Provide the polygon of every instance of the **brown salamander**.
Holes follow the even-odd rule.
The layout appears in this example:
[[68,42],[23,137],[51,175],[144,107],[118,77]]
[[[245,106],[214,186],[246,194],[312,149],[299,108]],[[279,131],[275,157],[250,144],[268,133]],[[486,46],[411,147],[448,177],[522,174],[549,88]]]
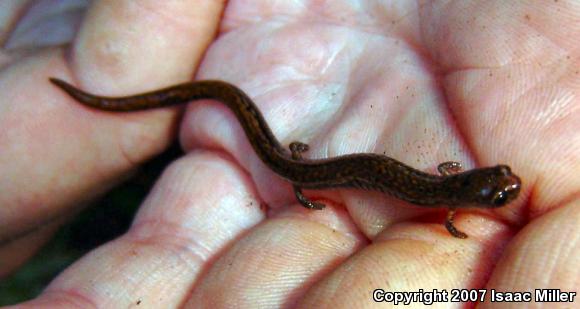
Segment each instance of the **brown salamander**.
[[303,195],[301,189],[352,188],[380,191],[414,204],[426,207],[445,207],[449,209],[445,226],[452,235],[459,238],[467,238],[466,234],[453,227],[453,220],[456,209],[469,207],[494,208],[504,206],[518,196],[521,186],[521,179],[512,173],[509,166],[501,165],[462,171],[459,162],[446,162],[438,165],[439,175],[429,174],[413,168],[387,156],[370,153],[349,154],[332,158],[315,160],[304,159],[301,154],[308,150],[308,145],[298,142],[291,143],[289,152],[276,138],[256,105],[242,90],[231,84],[222,81],[210,80],[185,83],[141,94],[124,97],[113,97],[97,96],[83,91],[59,79],[50,77],[50,81],[82,104],[102,110],[115,111],[133,111],[170,106],[198,99],[214,99],[220,101],[232,110],[243,128],[248,139],[259,158],[273,171],[293,184],[296,197],[301,204],[310,209],[323,209],[325,204],[311,201]]

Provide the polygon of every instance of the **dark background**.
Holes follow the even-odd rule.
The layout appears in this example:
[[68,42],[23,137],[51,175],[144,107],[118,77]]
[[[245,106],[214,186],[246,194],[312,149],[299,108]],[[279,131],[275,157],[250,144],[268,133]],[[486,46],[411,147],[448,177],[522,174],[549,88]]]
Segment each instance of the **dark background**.
[[163,153],[142,166],[135,176],[122,185],[114,189],[83,211],[70,222],[59,229],[54,238],[28,262],[16,272],[4,280],[0,280],[0,306],[15,304],[35,297],[64,269],[89,251],[104,243],[117,237],[127,231],[139,206],[165,167],[177,158],[184,154],[176,141],[170,148]]

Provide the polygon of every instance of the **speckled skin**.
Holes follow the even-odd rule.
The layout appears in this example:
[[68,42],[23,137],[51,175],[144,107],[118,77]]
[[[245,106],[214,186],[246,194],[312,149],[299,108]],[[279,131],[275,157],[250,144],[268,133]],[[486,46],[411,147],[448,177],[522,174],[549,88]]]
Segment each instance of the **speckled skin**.
[[323,205],[309,201],[301,195],[300,188],[320,189],[329,188],[355,188],[383,192],[414,204],[429,207],[448,207],[452,209],[468,207],[491,208],[504,206],[518,196],[522,181],[505,165],[475,169],[462,172],[456,171],[435,175],[422,172],[387,156],[370,153],[352,154],[326,159],[314,160],[302,159],[300,153],[307,149],[307,145],[298,143],[306,148],[299,151],[289,151],[283,147],[273,134],[261,113],[255,104],[242,90],[231,84],[222,81],[212,80],[191,82],[137,95],[117,98],[98,96],[87,93],[59,79],[52,78],[49,80],[82,104],[98,109],[112,111],[136,111],[185,103],[198,99],[214,99],[221,102],[234,112],[255,152],[268,167],[294,185],[300,202],[307,207],[321,209]]

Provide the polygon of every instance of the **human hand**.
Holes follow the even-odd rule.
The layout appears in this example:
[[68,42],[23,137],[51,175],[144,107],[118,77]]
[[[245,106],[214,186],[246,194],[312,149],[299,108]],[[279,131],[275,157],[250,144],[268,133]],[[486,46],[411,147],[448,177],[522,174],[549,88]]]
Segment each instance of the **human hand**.
[[[372,290],[405,291],[463,288],[491,288],[514,291],[546,288],[575,289],[574,265],[578,265],[578,254],[562,252],[573,243],[578,227],[577,174],[568,172],[578,167],[574,125],[579,124],[574,80],[578,80],[575,48],[564,39],[575,35],[563,17],[548,23],[546,12],[566,4],[554,3],[536,8],[481,2],[441,8],[434,3],[420,7],[354,7],[334,1],[332,6],[276,7],[231,1],[220,23],[220,35],[207,52],[197,75],[197,79],[221,78],[238,85],[255,99],[279,139],[286,144],[296,139],[311,144],[310,158],[357,152],[382,152],[419,168],[433,171],[437,163],[453,159],[470,166],[509,163],[522,178],[525,186],[518,201],[494,212],[461,211],[455,223],[471,236],[468,240],[451,239],[440,223],[442,218],[377,193],[349,190],[313,193],[329,206],[323,211],[308,211],[296,205],[289,186],[259,162],[231,114],[218,103],[191,103],[180,129],[181,142],[190,153],[170,166],[150,195],[127,234],[89,254],[58,277],[35,302],[88,301],[95,304],[204,305],[272,306],[371,303]],[[148,5],[120,7],[119,2],[99,2],[92,8],[72,48],[67,66],[60,50],[51,50],[14,62],[0,77],[0,88],[7,103],[3,104],[0,164],[4,173],[1,184],[3,237],[22,244],[41,238],[61,222],[57,218],[122,179],[135,165],[162,149],[170,139],[175,110],[165,110],[135,114],[113,114],[90,110],[76,104],[46,82],[48,76],[63,77],[92,92],[118,96],[157,88],[187,79],[209,43],[219,19],[219,8],[193,9],[191,3],[179,2],[178,9]],[[545,260],[547,252],[554,254],[551,272],[529,266]],[[19,238],[27,228],[39,225],[43,227]],[[34,94],[26,90],[32,87],[46,87]],[[265,214],[259,206],[265,202],[271,208]],[[530,26],[543,30],[530,36]]]

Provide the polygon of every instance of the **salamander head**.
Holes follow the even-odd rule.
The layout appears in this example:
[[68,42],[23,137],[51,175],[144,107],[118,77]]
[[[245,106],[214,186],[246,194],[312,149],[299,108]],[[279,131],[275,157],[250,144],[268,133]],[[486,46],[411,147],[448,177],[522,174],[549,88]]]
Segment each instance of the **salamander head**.
[[471,170],[453,176],[454,187],[458,189],[460,204],[467,203],[474,207],[495,208],[504,206],[516,198],[519,194],[521,187],[521,181],[519,177],[512,173],[510,167],[505,165],[497,165],[499,166]]

